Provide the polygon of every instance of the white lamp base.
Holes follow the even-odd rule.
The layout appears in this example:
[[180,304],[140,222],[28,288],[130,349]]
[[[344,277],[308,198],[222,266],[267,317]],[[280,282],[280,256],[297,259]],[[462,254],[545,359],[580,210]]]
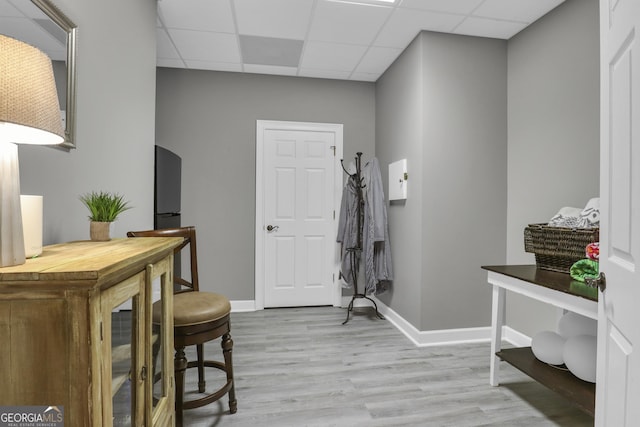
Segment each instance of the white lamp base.
[[22,222],[20,198],[19,165],[18,160],[18,148],[15,144],[4,142],[0,142],[0,267],[6,267],[25,263],[25,253]]

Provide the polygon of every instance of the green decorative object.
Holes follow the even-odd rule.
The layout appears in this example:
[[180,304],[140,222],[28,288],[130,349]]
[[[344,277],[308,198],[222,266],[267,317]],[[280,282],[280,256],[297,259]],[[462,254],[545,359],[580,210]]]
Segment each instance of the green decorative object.
[[594,279],[598,277],[599,269],[599,262],[593,260],[587,259],[583,259],[576,262],[571,266],[570,270],[570,274],[573,279],[584,283],[586,278],[592,278]]
[[123,196],[115,193],[101,191],[99,192],[93,192],[80,196],[80,199],[90,212],[89,219],[91,221],[90,232],[91,240],[100,241],[106,241],[110,240],[110,224],[117,219],[120,214],[130,208],[129,203],[124,200]]

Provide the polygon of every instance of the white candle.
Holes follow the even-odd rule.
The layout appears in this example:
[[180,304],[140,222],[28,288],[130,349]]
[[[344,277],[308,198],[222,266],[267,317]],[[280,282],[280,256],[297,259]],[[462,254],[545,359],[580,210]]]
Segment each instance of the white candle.
[[42,252],[43,230],[43,196],[33,195],[20,195],[23,227],[25,254],[25,258],[31,258],[40,255]]

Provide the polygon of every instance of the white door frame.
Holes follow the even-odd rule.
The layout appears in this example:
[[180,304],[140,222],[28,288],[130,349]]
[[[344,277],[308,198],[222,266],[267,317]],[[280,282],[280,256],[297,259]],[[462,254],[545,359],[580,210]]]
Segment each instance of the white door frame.
[[[343,171],[340,162],[343,156],[343,124],[282,121],[256,120],[256,171],[255,238],[255,310],[264,310],[264,294],[265,290],[264,273],[264,253],[265,237],[264,198],[263,183],[264,169],[263,165],[264,151],[264,133],[268,130],[306,131],[312,131],[335,132],[334,192],[334,207],[335,211],[334,230],[334,236],[337,236],[338,221],[343,187]],[[342,304],[342,290],[338,280],[340,264],[340,256],[339,245],[336,241],[334,246],[333,281],[333,305],[339,308]]]

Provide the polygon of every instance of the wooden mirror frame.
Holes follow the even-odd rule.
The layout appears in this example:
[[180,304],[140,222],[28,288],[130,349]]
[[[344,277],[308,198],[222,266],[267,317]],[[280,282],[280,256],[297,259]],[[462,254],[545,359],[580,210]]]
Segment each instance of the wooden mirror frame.
[[77,27],[58,7],[53,4],[51,0],[32,0],[30,1],[45,14],[67,34],[66,43],[66,101],[65,142],[55,147],[61,147],[67,149],[71,149],[76,148],[75,138],[76,118],[76,39]]

